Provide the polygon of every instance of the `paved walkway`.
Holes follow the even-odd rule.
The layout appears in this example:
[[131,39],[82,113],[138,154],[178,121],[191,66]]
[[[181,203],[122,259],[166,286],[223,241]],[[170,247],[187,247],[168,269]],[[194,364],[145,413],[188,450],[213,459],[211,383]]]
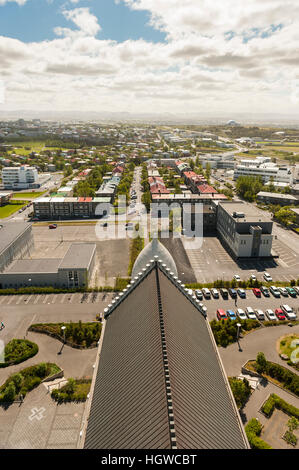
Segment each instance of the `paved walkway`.
[[42,384],[28,394],[22,404],[14,404],[5,410],[0,406],[0,420],[1,424],[0,433],[0,449],[57,449],[61,448],[66,449],[70,448],[73,449],[77,448],[80,440],[80,431],[82,428],[82,421],[83,413],[86,403],[71,403],[59,405],[51,398],[45,386]]
[[[255,359],[258,352],[264,352],[266,359],[280,364],[288,368],[294,372],[294,369],[288,366],[285,361],[281,360],[276,350],[276,343],[279,338],[286,334],[293,334],[299,332],[299,324],[291,328],[290,327],[281,325],[281,326],[263,328],[247,335],[240,340],[240,345],[243,351],[239,351],[237,343],[235,343],[225,348],[218,348],[224,365],[225,370],[228,376],[238,376],[241,372],[241,368],[248,359]],[[271,393],[275,393],[287,402],[299,408],[299,398],[285,391],[269,382],[263,381],[252,393],[241,414],[244,424],[253,418],[257,418],[264,427],[262,438],[271,445],[275,449],[280,449],[292,448],[292,446],[288,446],[281,438],[282,433],[286,430],[285,427],[288,417],[285,415],[278,417],[274,413],[269,420],[259,411],[262,405]]]
[[[43,334],[29,332],[25,338],[38,344],[39,348],[39,352],[33,357],[22,363],[6,368],[0,369],[0,384],[2,385],[8,377],[10,375],[18,372],[22,369],[43,362],[49,362],[56,363],[60,368],[64,370],[64,376],[67,378],[71,377],[76,378],[81,378],[85,376],[91,377],[93,374],[93,365],[96,359],[97,348],[82,350],[72,348],[55,339]],[[58,353],[62,350],[61,354]]]
[[256,358],[258,352],[264,352],[266,359],[280,364],[294,371],[294,370],[285,363],[279,356],[276,351],[276,342],[282,335],[299,333],[299,325],[291,327],[285,325],[266,327],[252,332],[240,339],[240,344],[242,351],[239,351],[238,344],[234,343],[226,348],[218,348],[225,368],[226,374],[229,376],[235,376],[240,374],[242,365],[248,360]]

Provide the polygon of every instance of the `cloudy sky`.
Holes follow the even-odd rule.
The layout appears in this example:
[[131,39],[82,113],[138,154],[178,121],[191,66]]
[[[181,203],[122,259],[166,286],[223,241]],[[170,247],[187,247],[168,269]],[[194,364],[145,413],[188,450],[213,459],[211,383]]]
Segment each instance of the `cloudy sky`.
[[66,110],[131,112],[214,113],[234,112],[299,114],[299,0],[293,0],[166,0],[0,0],[0,110]]

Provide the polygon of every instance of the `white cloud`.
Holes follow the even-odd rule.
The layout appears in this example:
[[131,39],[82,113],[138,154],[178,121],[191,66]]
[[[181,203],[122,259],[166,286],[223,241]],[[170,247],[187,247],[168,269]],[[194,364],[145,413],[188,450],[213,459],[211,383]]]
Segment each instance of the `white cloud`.
[[21,6],[25,4],[28,1],[26,0],[0,0],[0,6],[4,5],[9,2],[14,2]]
[[[6,82],[6,102],[11,106],[44,109],[51,103],[51,108],[64,109],[118,110],[170,112],[232,111],[297,112],[298,99],[299,56],[298,52],[299,34],[298,6],[294,2],[279,0],[250,0],[246,3],[234,0],[119,0],[135,10],[149,11],[151,24],[165,32],[167,37],[166,42],[154,43],[140,39],[135,41],[129,40],[119,43],[112,40],[101,40],[96,37],[101,30],[98,18],[87,8],[63,9],[62,14],[75,26],[68,28],[56,27],[55,32],[57,36],[54,40],[26,44],[11,38],[0,37],[0,77]],[[244,37],[251,39],[244,43]]]

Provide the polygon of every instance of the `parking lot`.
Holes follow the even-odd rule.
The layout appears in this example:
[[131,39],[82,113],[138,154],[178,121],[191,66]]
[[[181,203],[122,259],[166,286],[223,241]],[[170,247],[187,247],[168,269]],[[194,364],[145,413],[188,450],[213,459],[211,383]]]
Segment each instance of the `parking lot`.
[[251,289],[246,289],[246,297],[247,298],[243,299],[238,296],[237,301],[237,305],[235,304],[235,300],[230,297],[225,301],[220,294],[218,299],[212,298],[208,300],[204,298],[201,302],[207,307],[207,314],[209,321],[217,319],[216,314],[217,309],[223,309],[224,311],[231,310],[235,312],[237,308],[241,308],[245,311],[246,307],[251,307],[254,309],[260,309],[264,312],[268,309],[275,311],[276,308],[280,308],[281,304],[286,304],[290,306],[297,315],[298,320],[299,318],[299,298],[285,297],[275,298],[271,293],[269,298],[262,296],[259,298],[256,297]]
[[[262,276],[265,271],[269,272],[272,277],[274,282],[279,280],[289,282],[290,280],[299,278],[299,255],[295,252],[283,242],[279,240],[274,240],[273,247],[279,256],[279,258],[275,258],[268,260],[261,260],[257,259],[247,260],[234,260],[225,249],[222,245],[219,239],[215,236],[212,236],[203,238],[201,247],[196,249],[185,248],[188,257],[197,281],[203,283],[211,282],[218,279],[231,280],[235,274],[238,274],[242,280],[248,280],[251,274],[255,274],[258,280],[262,280]],[[183,238],[183,245],[187,246],[186,242]]]

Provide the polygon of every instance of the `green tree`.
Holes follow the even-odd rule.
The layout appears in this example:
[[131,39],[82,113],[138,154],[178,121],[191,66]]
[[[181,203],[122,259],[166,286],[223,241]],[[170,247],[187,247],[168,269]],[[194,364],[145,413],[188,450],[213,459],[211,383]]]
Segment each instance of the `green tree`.
[[259,352],[257,355],[256,362],[256,368],[258,373],[262,373],[266,371],[267,369],[267,361],[263,352]]

